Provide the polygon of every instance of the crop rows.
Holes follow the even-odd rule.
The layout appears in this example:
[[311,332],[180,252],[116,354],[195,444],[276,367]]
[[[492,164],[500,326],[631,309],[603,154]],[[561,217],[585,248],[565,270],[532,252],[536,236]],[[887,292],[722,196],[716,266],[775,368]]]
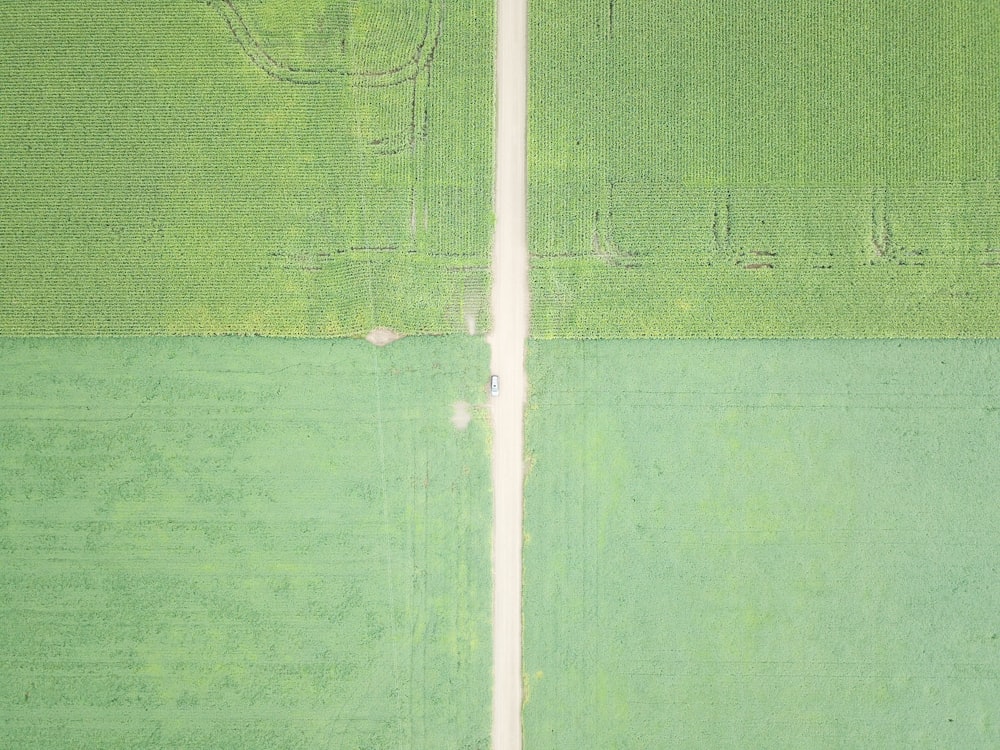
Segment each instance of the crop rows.
[[0,363],[7,374],[0,395],[0,591],[6,614],[0,634],[0,670],[4,675],[0,744],[10,747],[191,748],[414,747],[483,747],[489,732],[489,471],[481,418],[459,431],[449,421],[453,400],[474,400],[486,347],[470,337],[428,338],[413,346],[408,339],[376,352],[367,342],[165,337],[133,339],[0,339]]
[[1000,343],[967,341],[536,341],[528,348],[532,396],[527,415],[524,586],[525,747],[928,747],[957,745],[985,750],[1000,742],[1000,728],[990,719],[1000,679],[994,609],[1000,590],[995,572],[1000,520],[994,489],[1000,478],[994,447],[1000,437],[995,363]]

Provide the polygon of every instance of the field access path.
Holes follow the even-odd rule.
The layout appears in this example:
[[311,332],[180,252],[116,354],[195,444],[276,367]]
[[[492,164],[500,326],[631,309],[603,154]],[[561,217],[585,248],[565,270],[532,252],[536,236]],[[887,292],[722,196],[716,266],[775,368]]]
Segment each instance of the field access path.
[[523,487],[524,473],[524,415],[526,396],[525,349],[529,319],[526,166],[527,84],[527,0],[497,0],[496,167],[495,200],[496,225],[492,266],[493,283],[491,299],[492,331],[488,338],[491,348],[491,369],[500,379],[500,394],[492,399],[493,442],[492,473],[494,499],[493,580],[493,750],[521,750],[522,659],[521,654],[522,616],[521,603]]

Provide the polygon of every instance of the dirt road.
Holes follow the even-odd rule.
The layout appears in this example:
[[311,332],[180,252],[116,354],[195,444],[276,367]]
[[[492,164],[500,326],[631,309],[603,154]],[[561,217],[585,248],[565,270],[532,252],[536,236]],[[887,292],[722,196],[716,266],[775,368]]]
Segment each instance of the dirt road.
[[489,336],[492,372],[500,377],[499,396],[492,397],[494,521],[493,555],[494,577],[493,621],[493,750],[521,750],[521,572],[523,485],[523,422],[526,393],[525,358],[529,303],[526,199],[527,0],[497,0],[497,146],[495,198],[496,225],[493,257],[492,332]]

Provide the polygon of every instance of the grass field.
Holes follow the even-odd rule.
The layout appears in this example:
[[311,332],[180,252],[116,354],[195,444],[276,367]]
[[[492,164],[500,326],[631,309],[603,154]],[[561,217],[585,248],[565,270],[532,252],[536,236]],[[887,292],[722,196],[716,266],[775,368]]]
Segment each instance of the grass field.
[[985,336],[1000,334],[1000,106],[1000,6],[969,0],[941,4],[898,0],[754,2],[748,0],[642,4],[608,0],[534,1],[531,6],[529,137],[529,227],[532,256],[533,332],[538,337],[616,338],[620,337]]
[[493,6],[479,0],[384,3],[222,0],[121,3],[11,0],[0,5],[0,122],[0,334],[254,333],[295,336],[357,335],[381,325],[408,332],[465,331],[469,314],[485,329],[492,208]]
[[487,349],[478,339],[447,337],[400,341],[381,351],[364,342],[239,339],[0,339],[0,599],[5,603],[0,635],[0,746],[14,748],[240,748],[487,748],[490,722],[490,530],[489,469],[485,419],[478,412],[463,431],[452,425],[454,401],[480,402]]
[[997,624],[1000,465],[995,458],[1000,431],[999,343],[970,341],[848,342],[545,342],[528,349],[532,398],[528,413],[525,574],[525,747],[535,750],[576,747],[779,748],[994,748],[1000,741],[994,698],[1000,690],[1000,631]]

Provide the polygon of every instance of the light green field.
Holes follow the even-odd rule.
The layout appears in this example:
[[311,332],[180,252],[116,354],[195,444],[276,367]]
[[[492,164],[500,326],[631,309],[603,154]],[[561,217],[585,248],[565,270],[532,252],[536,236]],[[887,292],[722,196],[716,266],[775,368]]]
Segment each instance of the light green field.
[[192,0],[126,3],[7,0],[0,8],[0,301],[0,334],[253,333],[296,336],[355,335],[383,325],[407,332],[464,332],[469,314],[485,329],[492,208],[493,5],[479,0],[419,0],[410,3],[345,0]]
[[525,575],[525,748],[818,748],[996,748],[1000,740],[995,698],[1000,692],[1000,630],[996,616],[1000,593],[1000,509],[998,505],[1000,424],[1000,343],[971,341],[767,342],[535,342],[528,351],[532,399],[528,410]]
[[758,2],[747,0],[638,3],[619,0],[536,0],[530,4],[529,227],[532,254],[533,332],[538,337],[615,338],[619,337],[988,336],[1000,334],[1000,25],[1000,5],[972,0],[938,3],[897,0]]
[[0,340],[0,600],[5,603],[0,635],[0,747],[140,749],[426,748],[485,749],[490,728],[490,530],[489,473],[485,418],[478,414],[463,432],[450,423],[455,400],[480,401],[487,350],[478,339],[450,337],[398,342],[381,351],[365,343],[247,339]]

